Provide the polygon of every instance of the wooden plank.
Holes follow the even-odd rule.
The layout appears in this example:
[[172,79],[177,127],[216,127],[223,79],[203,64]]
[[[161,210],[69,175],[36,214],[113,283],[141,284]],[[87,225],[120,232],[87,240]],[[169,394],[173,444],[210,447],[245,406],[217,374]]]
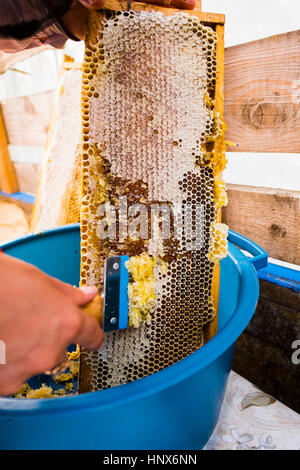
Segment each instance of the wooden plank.
[[231,47],[225,50],[225,82],[224,86],[225,102],[225,120],[228,126],[227,139],[237,143],[239,147],[231,147],[230,151],[253,152],[300,152],[300,30],[256,41]]
[[6,53],[0,50],[0,74],[4,73],[10,69],[14,69],[12,66],[17,63],[24,61],[37,54],[46,50],[52,50],[52,47],[48,45],[41,45],[43,46],[36,47],[32,49],[27,49],[21,50],[15,53]]
[[268,343],[263,340],[254,336],[247,332],[244,332],[237,341],[232,368],[235,371],[260,388],[265,392],[270,394],[291,408],[300,413],[300,397],[299,390],[300,386],[299,365],[293,364],[291,358],[294,351],[292,348],[288,351]]
[[[300,310],[300,292],[277,284],[273,282],[268,281],[264,279],[259,279],[260,287],[260,299],[274,302],[278,305],[287,308],[295,310]],[[300,320],[299,322],[299,328],[300,326]]]
[[33,95],[13,98],[5,100],[1,103],[2,107],[3,115],[7,132],[8,143],[12,145],[19,145],[42,146],[45,144],[46,136],[50,121],[51,111],[53,102],[54,90],[49,91]]
[[291,352],[291,346],[294,340],[300,337],[300,292],[290,288],[284,287],[273,282],[259,279],[260,289],[260,296],[255,313],[250,323],[247,327],[246,331],[256,337],[268,343]]
[[4,122],[0,105],[0,189],[5,192],[12,193],[18,191],[18,184],[15,172],[14,167],[11,161],[7,141],[6,130],[4,126]]
[[[300,337],[300,296],[295,293],[295,296],[298,300],[298,310],[291,309],[285,306],[277,304],[268,299],[264,299],[260,297],[255,314],[246,331],[254,336],[263,340],[268,343],[289,351],[294,340]],[[272,287],[276,293],[276,283],[272,285]]]
[[267,251],[270,256],[282,260],[296,264],[300,264],[300,192],[287,191],[275,189],[229,185],[228,190],[228,205],[224,210],[224,221],[231,229],[244,235],[256,242]]
[[27,216],[22,208],[18,205],[9,200],[9,201],[2,200],[0,197],[0,242],[8,241],[28,234],[29,230],[29,221]]
[[[194,10],[180,10],[196,16],[204,23],[210,23],[219,24],[223,25],[225,22],[225,15],[216,13],[202,12],[195,8]],[[135,7],[134,8],[135,11],[141,11],[148,10],[159,11],[166,15],[170,15],[178,12],[178,9],[170,8],[165,8],[157,5],[157,6],[146,4],[134,3]]]
[[15,162],[14,165],[19,185],[19,191],[25,193],[36,194],[39,177],[40,171],[40,164],[32,163],[19,163]]
[[[133,2],[129,2],[121,0],[105,0],[102,8],[105,9],[117,11],[118,10],[122,11],[126,10],[131,9],[135,11],[142,11],[146,10],[159,11],[166,15],[170,15],[175,13],[179,11],[179,9],[150,4]],[[196,0],[196,8],[193,10],[183,10],[190,14],[194,14],[202,21],[206,23],[224,24],[225,20],[225,16],[224,14],[204,12],[201,11],[201,0]]]
[[3,202],[5,202],[16,205],[22,209],[26,217],[26,219],[29,225],[30,221],[33,207],[33,205],[27,202],[22,201],[13,197],[10,197],[0,194],[0,203]]
[[275,283],[260,279],[260,296],[255,313],[250,323],[238,341],[233,364],[233,368],[243,376],[294,409],[300,412],[299,387],[299,366],[292,363],[291,354],[295,351],[292,347],[293,342],[300,337],[300,292],[290,288],[284,287]]
[[214,319],[204,326],[203,331],[203,344],[207,343],[211,339],[217,334],[218,330],[218,317],[219,295],[220,273],[220,263],[218,262],[215,267],[214,272],[212,284],[212,298],[216,313]]

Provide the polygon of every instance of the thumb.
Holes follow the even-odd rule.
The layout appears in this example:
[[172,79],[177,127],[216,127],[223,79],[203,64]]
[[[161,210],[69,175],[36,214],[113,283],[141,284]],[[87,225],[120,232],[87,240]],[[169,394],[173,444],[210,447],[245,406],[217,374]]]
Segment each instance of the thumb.
[[85,305],[90,302],[91,302],[98,292],[97,286],[85,286],[78,288],[76,287],[61,281],[55,278],[51,278],[52,282],[55,283],[56,287],[58,288],[71,299],[74,301],[77,306],[81,306]]
[[98,290],[96,286],[84,286],[79,288],[75,288],[76,293],[75,294],[75,302],[76,302],[78,306],[82,306],[92,301],[98,292]]
[[73,287],[72,288],[72,292],[69,294],[78,306],[82,306],[87,304],[92,301],[98,292],[98,290],[96,286],[84,286],[79,288]]

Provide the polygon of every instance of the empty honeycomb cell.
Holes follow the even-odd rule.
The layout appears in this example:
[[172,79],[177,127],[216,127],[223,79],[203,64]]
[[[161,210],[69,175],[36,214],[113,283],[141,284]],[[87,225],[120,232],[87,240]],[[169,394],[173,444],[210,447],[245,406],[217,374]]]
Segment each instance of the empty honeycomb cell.
[[[130,273],[129,294],[129,329],[106,334],[104,348],[98,352],[81,351],[80,391],[99,390],[130,382],[158,371],[189,355],[202,345],[202,327],[215,316],[212,286],[215,267],[221,257],[226,255],[225,228],[219,223],[219,208],[226,203],[225,186],[220,175],[225,165],[224,146],[224,126],[215,108],[215,90],[217,75],[216,47],[217,37],[214,29],[201,23],[199,19],[182,12],[167,16],[158,12],[136,11],[111,13],[107,15],[91,12],[88,18],[82,88],[83,189],[81,212],[82,251],[81,266],[81,284],[95,284],[102,290],[104,261],[108,256],[125,254],[129,256],[128,269]],[[133,205],[142,202],[150,226],[144,238],[138,230],[132,235],[122,228],[123,221],[128,218]],[[117,214],[115,224],[108,220],[107,228],[115,227],[116,237],[99,238],[98,226],[101,221],[98,208],[102,204],[110,204]],[[170,222],[171,229],[168,237],[164,238],[162,227],[165,220]],[[121,197],[126,197],[127,209],[126,216],[121,219]],[[164,207],[164,216],[153,213],[153,207]]]

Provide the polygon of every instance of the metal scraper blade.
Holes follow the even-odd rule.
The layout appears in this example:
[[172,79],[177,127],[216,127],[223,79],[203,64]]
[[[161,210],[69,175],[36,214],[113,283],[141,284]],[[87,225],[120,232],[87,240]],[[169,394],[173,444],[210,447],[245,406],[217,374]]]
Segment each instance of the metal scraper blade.
[[127,256],[114,256],[106,259],[104,267],[104,279],[103,302],[103,330],[106,332],[127,328],[128,324],[128,296],[127,292],[129,277],[129,273],[124,263],[130,258]]

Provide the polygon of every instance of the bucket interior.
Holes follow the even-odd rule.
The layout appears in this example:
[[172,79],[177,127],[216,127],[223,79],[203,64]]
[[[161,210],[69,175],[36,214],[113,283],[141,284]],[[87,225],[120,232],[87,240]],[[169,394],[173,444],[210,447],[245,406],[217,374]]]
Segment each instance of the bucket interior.
[[[6,244],[4,250],[8,254],[33,264],[48,274],[72,285],[78,285],[80,272],[80,235],[79,226],[76,224],[65,228],[51,230],[38,235],[30,235],[22,239]],[[230,319],[237,306],[238,302],[240,286],[240,275],[235,257],[232,255],[232,251],[237,250],[234,246],[229,243],[229,250],[228,255],[225,259],[221,260],[220,281],[219,311],[218,318],[218,333],[220,333]],[[52,387],[54,391],[61,388],[61,384],[55,384],[50,376],[44,375],[40,375],[29,380],[28,382],[31,387],[35,389],[40,387],[42,383]],[[74,383],[74,391],[77,387],[76,381]],[[73,350],[75,346],[71,346],[69,350]]]

